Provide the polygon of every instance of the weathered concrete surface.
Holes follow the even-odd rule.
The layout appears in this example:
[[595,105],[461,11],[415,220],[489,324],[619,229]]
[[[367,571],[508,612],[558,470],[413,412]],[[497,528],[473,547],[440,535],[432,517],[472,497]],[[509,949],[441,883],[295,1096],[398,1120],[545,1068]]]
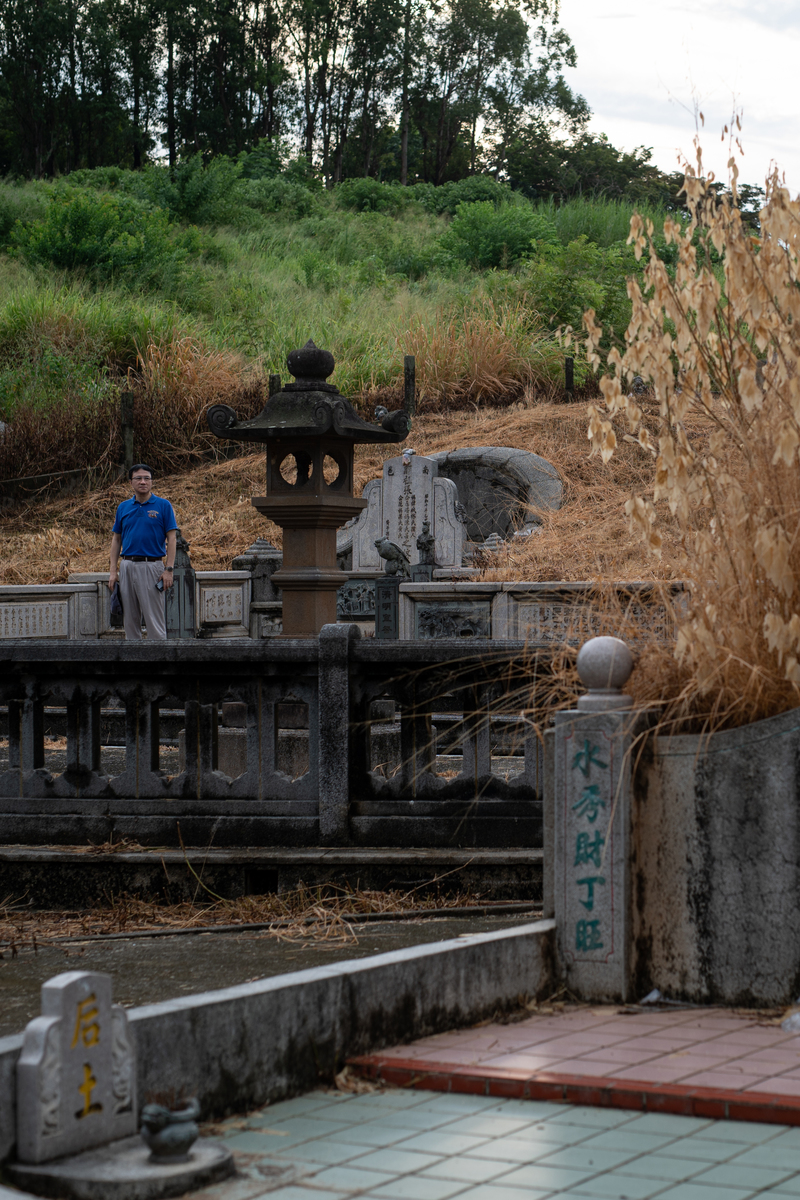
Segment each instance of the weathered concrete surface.
[[159,1162],[152,1159],[139,1134],[47,1164],[37,1165],[14,1163],[7,1167],[9,1177],[21,1187],[29,1187],[36,1195],[73,1200],[161,1200],[166,1197],[179,1196],[232,1175],[236,1169],[232,1153],[223,1143],[209,1139],[199,1139],[192,1148],[188,1162]]
[[[514,929],[443,942],[278,977],[130,1010],[130,1029],[136,1044],[139,1100],[146,1102],[150,1094],[172,1088],[198,1096],[205,1117],[245,1110],[307,1090],[334,1075],[347,1056],[478,1021],[498,1011],[515,1008],[522,997],[542,996],[552,984],[552,921],[540,921]],[[21,1035],[0,1039],[0,1162],[13,1151],[16,1117],[16,1063],[23,1042]]]
[[556,468],[542,457],[517,448],[488,446],[466,448],[435,453],[431,456],[438,466],[439,474],[452,480],[456,484],[460,501],[466,509],[467,535],[474,541],[482,542],[493,532],[507,538],[518,529],[539,524],[538,512],[561,508],[563,486]]
[[800,710],[795,710],[737,729],[709,736],[655,737],[637,770],[633,803],[634,993],[641,996],[656,986],[666,995],[691,1001],[746,1005],[791,1003],[800,993],[800,844],[798,757],[800,750]]

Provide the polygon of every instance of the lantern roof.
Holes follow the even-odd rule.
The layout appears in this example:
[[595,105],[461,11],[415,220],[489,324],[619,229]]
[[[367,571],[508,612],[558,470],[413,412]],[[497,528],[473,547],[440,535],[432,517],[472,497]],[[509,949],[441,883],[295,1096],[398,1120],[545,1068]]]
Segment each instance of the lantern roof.
[[207,421],[212,432],[220,438],[264,443],[275,438],[296,438],[307,439],[334,436],[353,443],[400,443],[407,437],[411,424],[410,417],[402,410],[384,414],[379,424],[363,420],[334,385],[326,382],[335,365],[333,355],[310,340],[302,348],[291,351],[287,358],[287,365],[295,380],[270,397],[261,414],[248,421],[239,421],[233,408],[227,405],[214,405],[207,411]]

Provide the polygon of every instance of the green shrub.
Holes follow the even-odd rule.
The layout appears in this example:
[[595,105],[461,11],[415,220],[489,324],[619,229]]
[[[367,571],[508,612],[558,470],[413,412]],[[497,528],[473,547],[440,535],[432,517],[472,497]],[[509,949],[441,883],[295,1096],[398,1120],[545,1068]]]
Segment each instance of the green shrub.
[[334,193],[337,205],[341,208],[364,212],[375,212],[395,214],[406,208],[414,198],[412,191],[397,184],[384,183],[372,178],[355,178],[346,180],[337,186]]
[[631,248],[618,244],[605,249],[591,242],[583,235],[566,246],[547,244],[541,246],[535,259],[525,265],[519,280],[527,292],[529,303],[554,326],[570,324],[577,330],[581,328],[583,312],[592,307],[611,335],[614,329],[619,335],[630,319],[631,305],[627,293],[627,278],[640,272]]
[[490,176],[474,175],[459,181],[452,181],[439,186],[425,183],[417,184],[410,190],[414,199],[428,211],[440,215],[447,214],[454,215],[460,203],[490,202],[496,206],[515,202],[519,197],[507,184],[499,182]]
[[40,186],[34,185],[21,186],[5,183],[0,186],[0,246],[5,248],[10,244],[12,231],[18,220],[24,223],[38,219],[45,214],[47,202],[45,189]]
[[141,174],[147,198],[165,210],[176,220],[204,225],[235,224],[242,207],[243,199],[240,178],[242,169],[240,164],[223,155],[216,156],[205,166],[200,153],[180,160],[170,175],[168,167],[149,167]]
[[526,204],[495,207],[490,200],[459,204],[449,228],[441,238],[442,247],[467,264],[480,269],[506,267],[531,255],[538,243],[558,245],[559,239],[553,223]]
[[247,179],[242,182],[241,191],[243,202],[258,212],[264,214],[279,214],[296,218],[306,217],[315,211],[319,202],[316,195],[306,187],[283,176],[277,175],[273,177],[265,176],[253,179]]
[[104,192],[94,193],[62,186],[54,190],[44,219],[15,227],[11,237],[12,243],[29,262],[45,264],[68,270],[83,269],[95,279],[123,278],[137,285],[158,280],[166,268],[173,271],[182,264],[188,254],[199,251],[196,231],[186,231],[178,238],[171,237],[169,221],[166,214],[143,204],[132,197]]

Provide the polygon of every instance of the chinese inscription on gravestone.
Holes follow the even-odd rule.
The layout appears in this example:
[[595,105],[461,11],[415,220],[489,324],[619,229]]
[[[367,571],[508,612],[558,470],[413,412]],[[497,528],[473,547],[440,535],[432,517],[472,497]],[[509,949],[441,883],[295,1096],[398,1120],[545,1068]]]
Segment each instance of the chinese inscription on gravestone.
[[67,972],[51,979],[42,986],[42,1014],[26,1026],[22,1052],[17,1065],[18,1099],[17,1153],[21,1162],[41,1163],[136,1133],[135,1063],[125,1010],[111,1002],[111,976],[88,972]]

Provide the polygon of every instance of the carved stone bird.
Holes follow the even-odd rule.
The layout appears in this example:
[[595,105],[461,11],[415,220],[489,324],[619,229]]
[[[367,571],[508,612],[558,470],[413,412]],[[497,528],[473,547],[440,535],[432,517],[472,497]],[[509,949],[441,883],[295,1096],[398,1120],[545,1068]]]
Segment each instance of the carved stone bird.
[[402,548],[384,536],[375,540],[375,545],[381,558],[386,561],[386,573],[390,575],[400,574],[405,577],[409,576],[410,561]]

